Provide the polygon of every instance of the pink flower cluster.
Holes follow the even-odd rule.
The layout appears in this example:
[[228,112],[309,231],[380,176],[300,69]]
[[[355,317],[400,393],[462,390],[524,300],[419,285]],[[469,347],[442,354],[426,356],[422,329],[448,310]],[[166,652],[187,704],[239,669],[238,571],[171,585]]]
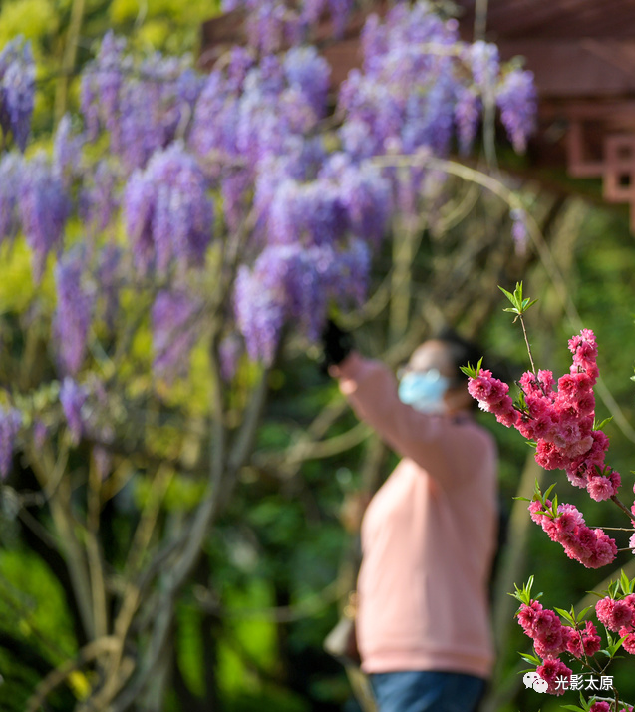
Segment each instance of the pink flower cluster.
[[533,500],[528,507],[532,521],[540,526],[551,539],[561,544],[569,558],[577,560],[588,568],[597,568],[605,565],[613,561],[617,554],[617,546],[614,540],[599,529],[592,530],[586,526],[583,516],[572,504],[560,504],[557,508],[557,514],[554,518],[551,508],[551,502],[547,499],[545,503],[546,507],[538,500]]
[[[589,712],[612,712],[612,707],[610,703],[606,701],[602,700],[594,703],[589,707]],[[620,712],[633,712],[633,707],[629,705],[620,708]]]
[[580,659],[583,655],[592,656],[600,650],[601,640],[593,623],[587,620],[584,630],[578,630],[572,627],[563,625],[555,612],[549,609],[544,609],[537,600],[533,600],[528,604],[522,604],[517,614],[519,623],[525,633],[532,639],[536,653],[543,659],[543,663],[535,669],[539,676],[548,683],[547,693],[556,694],[563,694],[565,687],[557,684],[556,679],[561,678],[569,680],[572,672],[558,657],[562,653],[567,652]]
[[593,429],[595,405],[593,389],[599,375],[596,363],[597,347],[593,331],[584,328],[580,334],[571,338],[568,343],[573,356],[570,372],[560,377],[554,390],[555,381],[552,372],[541,370],[536,374],[525,372],[519,382],[527,408],[520,409],[514,406],[506,384],[493,377],[490,371],[481,369],[478,376],[470,379],[468,390],[477,401],[481,409],[494,414],[498,422],[508,427],[513,426],[526,438],[536,442],[535,461],[545,470],[564,469],[571,483],[580,488],[586,488],[591,498],[597,501],[605,500],[615,495],[620,485],[620,474],[603,465],[609,442],[603,431]]
[[601,599],[596,603],[595,609],[598,620],[609,630],[614,632],[618,632],[620,637],[627,636],[623,642],[622,646],[629,654],[635,654],[635,594],[629,594],[619,601],[608,596]]

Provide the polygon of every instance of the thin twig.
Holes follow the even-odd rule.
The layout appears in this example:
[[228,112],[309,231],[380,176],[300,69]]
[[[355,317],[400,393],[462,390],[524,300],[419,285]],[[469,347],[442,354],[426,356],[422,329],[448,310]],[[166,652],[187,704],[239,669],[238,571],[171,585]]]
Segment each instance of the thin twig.
[[533,374],[536,376],[536,370],[533,359],[530,345],[528,339],[527,333],[523,318],[521,314],[519,314],[518,317],[520,321],[527,350]]

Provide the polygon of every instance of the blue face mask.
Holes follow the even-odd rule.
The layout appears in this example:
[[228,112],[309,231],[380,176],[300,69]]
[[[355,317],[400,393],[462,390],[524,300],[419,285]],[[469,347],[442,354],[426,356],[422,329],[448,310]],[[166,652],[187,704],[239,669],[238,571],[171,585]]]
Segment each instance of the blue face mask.
[[443,413],[445,409],[444,395],[450,384],[450,379],[442,375],[435,369],[431,369],[425,372],[413,372],[405,374],[400,382],[398,394],[401,401],[406,404],[410,405],[420,412],[429,413]]

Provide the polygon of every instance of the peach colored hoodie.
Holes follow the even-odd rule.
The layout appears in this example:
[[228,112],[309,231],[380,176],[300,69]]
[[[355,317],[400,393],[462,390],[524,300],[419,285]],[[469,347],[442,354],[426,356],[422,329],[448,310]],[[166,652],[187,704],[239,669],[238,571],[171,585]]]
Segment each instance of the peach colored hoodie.
[[496,452],[492,437],[466,414],[462,419],[422,414],[399,400],[396,378],[381,362],[368,360],[353,352],[338,369],[340,388],[359,418],[370,424],[388,445],[403,458],[372,500],[362,520],[362,563],[358,580],[359,605],[357,623],[358,644],[363,662],[362,668],[366,673],[412,670],[455,671],[488,678],[493,664],[493,648],[490,631],[487,594],[488,577],[496,539]]

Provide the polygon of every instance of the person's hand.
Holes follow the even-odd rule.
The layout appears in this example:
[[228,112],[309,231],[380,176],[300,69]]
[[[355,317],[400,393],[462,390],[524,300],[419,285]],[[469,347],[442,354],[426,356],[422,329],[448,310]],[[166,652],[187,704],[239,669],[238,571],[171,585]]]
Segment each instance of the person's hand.
[[323,373],[328,373],[331,366],[337,366],[342,363],[353,349],[353,341],[350,334],[340,329],[333,321],[329,319],[325,326],[321,337],[323,349],[323,356],[321,364]]

